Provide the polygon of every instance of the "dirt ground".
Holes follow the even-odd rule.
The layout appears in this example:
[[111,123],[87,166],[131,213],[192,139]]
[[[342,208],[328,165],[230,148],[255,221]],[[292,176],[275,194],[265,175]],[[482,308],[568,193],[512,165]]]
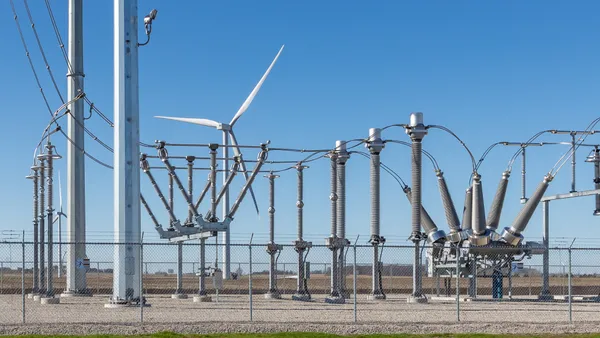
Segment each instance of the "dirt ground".
[[[173,293],[176,287],[176,274],[144,274],[144,290],[145,294],[166,295]],[[542,280],[540,276],[530,277],[512,277],[512,295],[518,296],[529,295],[538,295],[541,290]],[[112,273],[87,273],[87,284],[92,294],[112,294]],[[574,277],[572,281],[574,295],[596,296],[600,294],[600,277]],[[383,281],[383,289],[388,293],[407,294],[412,291],[412,276],[384,276]],[[0,282],[0,294],[21,294],[21,273],[3,273]],[[225,294],[248,294],[248,275],[240,277],[236,280],[224,280],[224,285],[220,293]],[[330,289],[329,275],[312,273],[307,286],[311,292],[317,294],[327,294]],[[557,295],[566,295],[568,291],[568,282],[566,277],[550,277],[550,293]],[[280,275],[277,282],[278,289],[283,294],[293,294],[296,289],[296,279]],[[266,292],[268,288],[268,274],[253,275],[253,292],[257,294]],[[194,294],[198,289],[198,277],[188,273],[183,279],[183,288],[185,293]],[[357,279],[357,294],[368,294],[372,288],[370,275],[360,275]],[[479,277],[477,281],[478,295],[491,295],[492,280],[488,277]],[[423,277],[423,291],[432,295],[438,295],[435,278]],[[439,281],[439,295],[445,295],[448,290],[449,295],[455,295],[456,280],[451,280],[449,290],[444,289],[444,279]],[[65,287],[65,277],[54,279],[54,289],[58,295]],[[460,280],[460,294],[466,294],[469,283],[468,279],[464,278]],[[29,292],[32,285],[32,274],[25,274],[25,292]],[[347,290],[353,290],[353,278],[350,274],[346,280]],[[207,277],[206,286],[209,293],[213,293],[212,279]],[[505,277],[503,281],[505,296],[509,291],[509,280]]]

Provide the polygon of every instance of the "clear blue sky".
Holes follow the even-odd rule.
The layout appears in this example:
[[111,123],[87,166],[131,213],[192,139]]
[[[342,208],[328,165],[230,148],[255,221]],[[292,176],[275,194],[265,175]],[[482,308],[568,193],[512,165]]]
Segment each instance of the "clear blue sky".
[[[598,1],[535,1],[392,1],[370,2],[327,1],[281,2],[139,1],[141,18],[153,8],[159,9],[150,44],[140,49],[140,106],[142,142],[152,143],[156,138],[174,142],[219,142],[220,132],[203,127],[156,119],[154,115],[201,117],[228,122],[260,78],[282,44],[287,46],[256,99],[235,127],[240,143],[255,145],[270,139],[274,147],[333,148],[335,140],[366,137],[369,128],[408,122],[410,111],[424,111],[425,123],[445,125],[461,136],[478,158],[489,144],[499,141],[523,141],[542,129],[583,129],[598,113],[600,82]],[[8,2],[4,2],[0,24],[4,45],[0,58],[0,100],[2,104],[4,158],[0,229],[31,230],[31,182],[26,180],[34,147],[49,119],[18,35]],[[113,2],[85,2],[85,90],[89,98],[112,120],[113,114]],[[112,172],[87,159],[87,224],[91,239],[110,239],[113,227]],[[320,243],[329,230],[329,175],[327,159],[312,163],[305,175],[305,228],[307,237]],[[433,129],[424,141],[424,148],[434,154],[445,173],[460,215],[470,172],[468,154],[448,135]],[[348,163],[348,235],[369,235],[369,196],[368,161],[357,154]],[[598,219],[593,217],[593,197],[552,204],[552,235],[564,237],[598,237]],[[402,244],[410,231],[410,205],[393,179],[385,173],[382,177],[382,235]],[[233,224],[234,239],[245,240],[252,231],[267,239],[268,180],[261,177],[254,183],[262,214],[258,220],[248,195]],[[295,172],[287,171],[277,181],[276,230],[281,243],[290,243],[295,232]],[[33,18],[61,92],[66,95],[66,68],[43,2],[30,1]],[[61,105],[43,63],[21,0],[14,0],[33,61],[53,109]],[[486,205],[490,205],[497,183],[511,155],[517,148],[496,148],[481,167]],[[567,147],[549,146],[529,151],[528,195]],[[432,167],[424,162],[424,204],[440,228],[447,229]],[[520,163],[516,161],[500,226],[509,226],[520,208]],[[388,144],[381,158],[406,180],[410,180],[409,148]],[[577,190],[592,189],[593,165],[584,162],[588,149],[578,151]],[[113,130],[96,115],[85,123],[99,137],[112,146]],[[63,40],[67,40],[67,2],[51,3]],[[566,165],[548,190],[548,194],[570,191],[570,166]],[[154,211],[166,227],[167,217],[144,175],[142,187]],[[91,154],[112,165],[112,155],[87,137],[85,146]],[[538,210],[525,234],[529,239],[541,236],[541,216]],[[383,138],[409,141],[401,128],[386,129]],[[207,149],[171,150],[171,154],[206,155]],[[62,156],[66,156],[66,141],[60,135],[52,138]],[[56,163],[66,192],[66,158]],[[298,159],[302,156],[271,152],[269,159]],[[148,236],[155,236],[149,219],[143,211],[144,228]],[[568,141],[568,136],[545,136],[544,141]],[[166,190],[166,173],[155,173]],[[179,200],[178,213],[185,219],[184,208]],[[204,182],[205,176],[197,179],[196,192]],[[587,143],[600,143],[597,136],[591,136]],[[245,158],[254,158],[256,153],[248,152]],[[243,183],[237,178],[234,191]]]

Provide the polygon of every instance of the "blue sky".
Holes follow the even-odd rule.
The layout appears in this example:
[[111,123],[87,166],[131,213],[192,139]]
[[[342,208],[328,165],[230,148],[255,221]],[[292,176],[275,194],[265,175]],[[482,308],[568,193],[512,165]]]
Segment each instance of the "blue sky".
[[[251,106],[234,128],[240,143],[256,145],[269,139],[274,147],[331,148],[337,140],[367,137],[368,128],[408,122],[410,112],[423,111],[426,124],[444,125],[458,134],[478,158],[491,143],[502,141],[523,141],[543,129],[583,129],[598,115],[599,59],[600,50],[596,41],[600,26],[595,15],[600,5],[593,1],[480,1],[282,2],[139,1],[140,17],[157,7],[158,11],[150,44],[140,49],[140,109],[142,142],[151,143],[158,138],[172,142],[217,143],[222,135],[214,129],[155,119],[155,115],[201,117],[228,122],[260,78],[283,43],[286,48]],[[24,178],[29,172],[33,150],[49,118],[30,69],[7,1],[0,22],[4,48],[0,56],[0,96],[3,107],[4,181],[0,202],[3,219],[0,230],[31,230],[31,182]],[[112,120],[113,114],[113,10],[111,1],[85,2],[85,90],[89,98]],[[110,240],[113,227],[112,172],[87,159],[87,224],[90,239]],[[329,175],[327,159],[311,163],[305,174],[305,230],[308,238],[320,244],[329,231]],[[435,156],[445,174],[460,215],[470,172],[470,161],[458,142],[439,130],[431,130],[423,146]],[[592,197],[553,203],[551,211],[553,237],[599,237]],[[369,201],[368,160],[354,154],[348,165],[348,236],[369,234]],[[410,232],[410,207],[398,184],[386,173],[382,177],[382,235],[402,244]],[[261,241],[267,238],[268,181],[260,176],[254,185],[262,215],[258,219],[248,195],[233,223],[233,239],[246,240],[253,231]],[[295,234],[295,172],[287,171],[277,180],[276,229],[278,241],[289,244]],[[44,3],[29,1],[42,44],[62,93],[66,94],[66,69]],[[528,160],[528,195],[568,147],[549,146],[530,150]],[[21,1],[15,0],[19,18],[35,67],[53,109],[61,104],[51,84]],[[490,204],[502,172],[515,148],[497,147],[481,167],[486,205]],[[432,167],[424,162],[424,204],[440,228],[447,229]],[[389,143],[382,153],[382,161],[410,182],[409,148]],[[520,209],[520,161],[516,161],[500,226],[509,226]],[[589,150],[584,148],[577,153],[577,190],[592,189],[593,165],[583,162]],[[113,130],[95,114],[85,123],[91,131],[108,144],[113,144]],[[164,226],[168,218],[144,175],[141,188]],[[570,191],[570,165],[566,165],[551,185],[548,194]],[[67,39],[67,2],[51,3],[63,40]],[[88,137],[84,148],[102,160],[112,164],[112,155]],[[525,233],[529,239],[541,236],[541,215],[538,209]],[[389,128],[383,138],[409,141],[402,129]],[[207,155],[207,149],[170,149],[171,154]],[[59,152],[66,157],[66,141],[60,135],[52,138]],[[66,158],[55,164],[66,190]],[[301,159],[300,155],[272,152],[268,159]],[[147,237],[155,237],[149,218],[142,212]],[[567,136],[547,136],[542,141],[569,141]],[[166,190],[167,173],[155,173]],[[200,190],[206,176],[197,176],[196,192]],[[182,219],[186,213],[180,199],[177,203]],[[242,181],[237,179],[233,187],[235,197]],[[597,136],[589,136],[587,143],[600,143]],[[255,158],[257,152],[247,152],[244,158]]]

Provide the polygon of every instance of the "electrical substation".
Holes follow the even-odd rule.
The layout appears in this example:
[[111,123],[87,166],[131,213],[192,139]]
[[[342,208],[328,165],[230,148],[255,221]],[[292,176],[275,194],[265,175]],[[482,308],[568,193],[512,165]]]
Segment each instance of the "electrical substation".
[[[390,125],[369,128],[352,140],[339,140],[333,132],[330,143],[318,149],[285,147],[267,135],[261,144],[249,144],[237,139],[234,129],[259,92],[280,57],[286,58],[282,45],[261,78],[229,123],[194,117],[154,116],[171,129],[183,123],[219,130],[222,142],[184,143],[177,140],[157,140],[152,144],[139,142],[138,50],[150,43],[151,30],[159,12],[153,9],[143,20],[146,42],[138,42],[137,0],[115,0],[115,62],[114,123],[103,115],[114,130],[114,148],[104,144],[114,155],[114,166],[105,165],[114,172],[114,236],[107,265],[101,270],[99,254],[90,252],[94,244],[86,240],[85,162],[88,158],[103,165],[84,150],[84,135],[92,136],[85,126],[84,104],[101,114],[87,98],[83,87],[82,0],[70,0],[68,53],[62,46],[68,66],[68,98],[52,115],[35,152],[28,177],[33,185],[33,242],[23,243],[22,290],[40,304],[61,306],[103,298],[87,307],[108,308],[140,308],[142,321],[144,308],[176,307],[182,304],[211,307],[226,306],[229,299],[248,295],[251,321],[257,289],[261,306],[300,307],[321,302],[330,309],[348,309],[353,302],[355,322],[359,301],[413,310],[431,303],[490,302],[532,301],[544,304],[566,301],[578,300],[593,304],[600,302],[600,285],[591,285],[592,292],[573,294],[571,264],[568,275],[568,292],[557,293],[550,287],[557,276],[551,272],[550,205],[565,199],[596,197],[592,213],[600,216],[600,145],[593,142],[600,117],[581,130],[552,129],[538,132],[528,139],[493,143],[478,160],[462,139],[447,126],[428,124],[427,112],[402,113],[403,121],[389,121]],[[353,159],[360,156],[369,159],[369,222],[360,229],[368,234],[367,257],[357,264],[358,238],[349,238],[347,224],[347,196],[354,193],[347,185],[347,169],[362,165]],[[471,168],[470,179],[462,191],[451,191],[446,178],[460,173],[444,172],[432,153],[426,149],[430,133],[447,133],[468,153]],[[305,196],[312,194],[304,183],[316,175],[329,178],[327,236],[316,241],[305,233]],[[260,203],[268,213],[268,242],[246,244],[243,258],[233,257],[231,235],[240,229],[236,216],[242,204],[252,204],[258,215]],[[410,216],[397,222],[396,228],[382,230],[381,176],[388,174],[401,185],[393,203],[410,205]],[[281,205],[279,177],[294,177],[296,218],[294,239],[282,241],[283,225],[276,224],[276,208]],[[177,249],[171,273],[148,272],[147,253],[143,233],[155,232],[163,246]],[[516,150],[494,180],[485,186],[496,191],[486,209],[480,166],[494,147],[506,147]],[[527,195],[526,155],[542,147],[554,149],[556,162],[544,176],[532,178],[538,182],[537,188]],[[513,290],[514,274],[534,259],[541,259],[539,291],[532,292],[531,275],[528,298],[517,297]],[[516,161],[520,161],[520,210],[513,220],[501,218]],[[412,175],[407,182],[381,161],[382,155],[399,156],[390,144],[410,147],[410,156],[401,156]],[[576,181],[577,154],[583,149],[591,149],[584,162],[593,165],[592,190],[577,190]],[[55,207],[55,162],[67,161],[66,213]],[[547,195],[548,188],[566,163],[571,165],[571,185],[561,194]],[[403,260],[384,255],[390,248],[385,236],[405,237],[410,258]],[[528,240],[533,214],[541,208],[543,240]],[[437,184],[439,201],[423,199],[423,181]],[[447,229],[437,225],[430,213],[437,204],[442,206]],[[62,217],[67,223],[67,240],[55,239],[55,224],[62,228]],[[66,155],[60,155],[56,139],[60,133],[68,139]],[[255,193],[253,187],[260,178],[268,184],[268,195]],[[329,172],[306,171],[318,161],[328,164]],[[158,286],[150,293],[144,281],[155,277]],[[259,264],[265,264],[265,279],[252,270]],[[112,285],[100,288],[100,275],[109,277]],[[57,121],[65,115],[69,122],[65,133]],[[435,172],[423,172],[423,161],[429,161]],[[32,246],[31,260],[25,260],[26,244]],[[32,271],[25,287],[26,264]],[[395,268],[409,271],[397,276],[392,272]],[[543,137],[556,137],[556,142],[539,141]],[[316,288],[317,277],[327,286]],[[142,215],[147,216],[152,224],[143,224]],[[479,285],[491,281],[490,291]],[[560,137],[570,137],[570,142],[557,142]],[[404,139],[386,138],[390,135],[402,135]],[[193,293],[186,283],[193,278]],[[403,133],[388,134],[389,129]],[[568,250],[570,264],[572,243]],[[143,196],[141,186],[148,187]]]

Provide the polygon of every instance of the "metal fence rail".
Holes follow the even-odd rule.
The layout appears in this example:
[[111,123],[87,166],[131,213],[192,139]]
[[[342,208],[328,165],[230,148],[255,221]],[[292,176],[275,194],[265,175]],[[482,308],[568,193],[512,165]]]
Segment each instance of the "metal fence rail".
[[[600,321],[600,250],[596,248],[550,248],[548,286],[545,293],[542,257],[534,255],[502,269],[479,267],[476,274],[464,272],[459,263],[449,275],[432,272],[427,248],[422,251],[422,283],[428,304],[411,304],[406,301],[412,290],[414,246],[384,246],[379,267],[382,278],[380,286],[387,298],[377,301],[368,299],[373,289],[372,272],[372,245],[352,245],[346,252],[345,265],[341,273],[342,292],[345,297],[343,304],[330,304],[325,301],[332,291],[331,274],[331,250],[324,246],[313,245],[306,257],[306,287],[310,294],[310,301],[293,301],[297,288],[298,256],[293,245],[283,245],[277,257],[274,281],[281,299],[266,299],[264,294],[268,293],[270,258],[266,244],[231,245],[231,275],[220,280],[213,272],[222,267],[222,250],[218,244],[207,244],[205,282],[208,302],[198,301],[199,285],[199,244],[187,243],[182,246],[182,263],[178,264],[178,244],[160,243],[137,243],[143,251],[141,269],[143,294],[150,306],[146,308],[137,306],[117,310],[104,308],[113,290],[113,263],[115,243],[85,243],[88,260],[76,268],[85,270],[84,276],[87,287],[82,297],[61,297],[67,286],[67,271],[64,257],[53,257],[53,263],[44,265],[53,269],[54,274],[43,273],[44,277],[53,276],[53,283],[40,282],[40,290],[33,290],[33,242],[2,242],[0,246],[0,305],[5,311],[0,312],[0,324],[30,323],[169,322],[246,320],[316,322],[419,322],[442,323],[456,321],[482,321],[481,313],[494,313],[497,321],[509,321],[517,315],[519,320],[541,323],[587,321]],[[73,243],[55,243],[66,256]],[[60,304],[41,304],[40,298],[59,298]]]

